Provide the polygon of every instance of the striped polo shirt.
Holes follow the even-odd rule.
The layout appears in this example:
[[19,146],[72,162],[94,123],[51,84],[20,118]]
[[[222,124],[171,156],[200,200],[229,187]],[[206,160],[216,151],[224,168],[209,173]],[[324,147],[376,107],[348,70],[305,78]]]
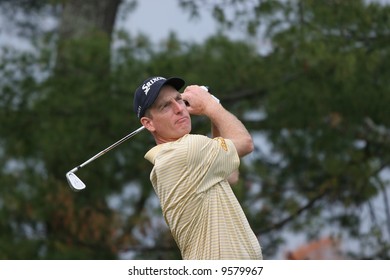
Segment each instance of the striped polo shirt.
[[182,259],[262,259],[262,252],[257,238],[251,228],[244,213],[227,180],[228,176],[239,167],[240,161],[234,145],[232,141],[220,137],[212,139],[202,135],[194,135],[188,134],[176,141],[158,145],[151,149],[145,156],[154,166],[150,174],[150,178],[161,205],[163,215],[181,252]]

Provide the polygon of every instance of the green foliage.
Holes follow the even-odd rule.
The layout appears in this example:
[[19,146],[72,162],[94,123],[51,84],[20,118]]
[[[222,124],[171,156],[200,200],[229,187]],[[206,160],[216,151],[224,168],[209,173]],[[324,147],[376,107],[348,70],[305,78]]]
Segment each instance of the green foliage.
[[[379,124],[387,128],[390,114],[386,108],[390,101],[387,93],[389,84],[385,77],[390,74],[384,64],[389,58],[389,47],[382,44],[383,36],[387,36],[390,27],[387,17],[389,8],[375,5],[365,6],[359,1],[329,1],[320,3],[315,1],[299,1],[300,17],[289,16],[286,20],[292,25],[283,29],[274,24],[272,32],[275,36],[273,42],[275,50],[271,55],[274,63],[273,67],[280,69],[278,75],[280,81],[287,77],[284,87],[278,87],[267,95],[266,101],[268,136],[271,141],[274,153],[282,159],[275,164],[269,165],[267,160],[259,160],[259,165],[266,165],[266,169],[258,168],[261,179],[264,183],[259,197],[271,205],[278,204],[294,217],[298,214],[306,216],[305,223],[324,216],[328,208],[340,208],[340,214],[331,213],[332,222],[348,229],[359,230],[360,223],[356,219],[357,213],[382,191],[373,180],[388,167],[389,160],[388,155],[389,145],[375,137]],[[372,250],[359,252],[362,258],[375,258],[375,250],[380,250],[379,246]],[[298,231],[308,230],[304,227],[298,227]],[[390,136],[388,129],[383,135]],[[298,224],[295,217],[293,224]],[[345,223],[349,218],[351,223]],[[272,216],[268,223],[272,223]],[[288,18],[294,19],[291,23]],[[385,224],[390,222],[385,219]]]

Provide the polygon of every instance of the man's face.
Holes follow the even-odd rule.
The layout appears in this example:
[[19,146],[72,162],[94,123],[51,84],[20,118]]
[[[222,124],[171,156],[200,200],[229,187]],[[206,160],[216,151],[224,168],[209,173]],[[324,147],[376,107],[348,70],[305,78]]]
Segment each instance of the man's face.
[[161,89],[157,98],[153,104],[148,110],[148,115],[142,118],[141,119],[142,124],[152,133],[156,140],[157,144],[174,141],[191,132],[191,122],[190,115],[182,98],[180,93],[173,87],[168,84]]

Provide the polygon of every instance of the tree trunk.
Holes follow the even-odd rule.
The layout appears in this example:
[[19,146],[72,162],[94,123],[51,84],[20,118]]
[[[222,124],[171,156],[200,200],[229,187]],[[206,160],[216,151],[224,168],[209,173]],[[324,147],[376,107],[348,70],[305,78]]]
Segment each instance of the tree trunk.
[[[104,59],[106,65],[105,69],[109,69],[111,40],[118,8],[123,0],[85,0],[81,1],[77,0],[69,0],[64,3],[63,10],[60,21],[58,46],[57,53],[56,70],[64,70],[68,68],[69,60],[74,62],[75,56],[75,43],[85,42],[89,41],[88,46],[84,45],[78,45],[80,51],[90,52],[91,55],[98,59]],[[89,47],[93,46],[94,50]],[[98,56],[95,55],[98,51]],[[84,53],[84,55],[89,55]]]
[[61,19],[60,32],[60,39],[78,38],[82,38],[89,35],[93,31],[103,31],[107,36],[111,36],[114,27],[116,15],[120,4],[121,4],[122,0],[85,0],[81,1],[77,0],[69,0],[65,2]]

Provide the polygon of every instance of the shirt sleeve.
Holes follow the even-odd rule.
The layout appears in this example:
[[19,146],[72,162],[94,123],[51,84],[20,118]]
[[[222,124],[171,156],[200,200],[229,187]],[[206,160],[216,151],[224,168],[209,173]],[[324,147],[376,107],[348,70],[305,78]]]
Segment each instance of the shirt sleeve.
[[235,146],[231,140],[220,137],[212,139],[208,137],[200,135],[194,135],[189,142],[188,167],[190,169],[190,173],[196,183],[203,186],[211,186],[227,179],[232,172],[238,169],[240,162]]

